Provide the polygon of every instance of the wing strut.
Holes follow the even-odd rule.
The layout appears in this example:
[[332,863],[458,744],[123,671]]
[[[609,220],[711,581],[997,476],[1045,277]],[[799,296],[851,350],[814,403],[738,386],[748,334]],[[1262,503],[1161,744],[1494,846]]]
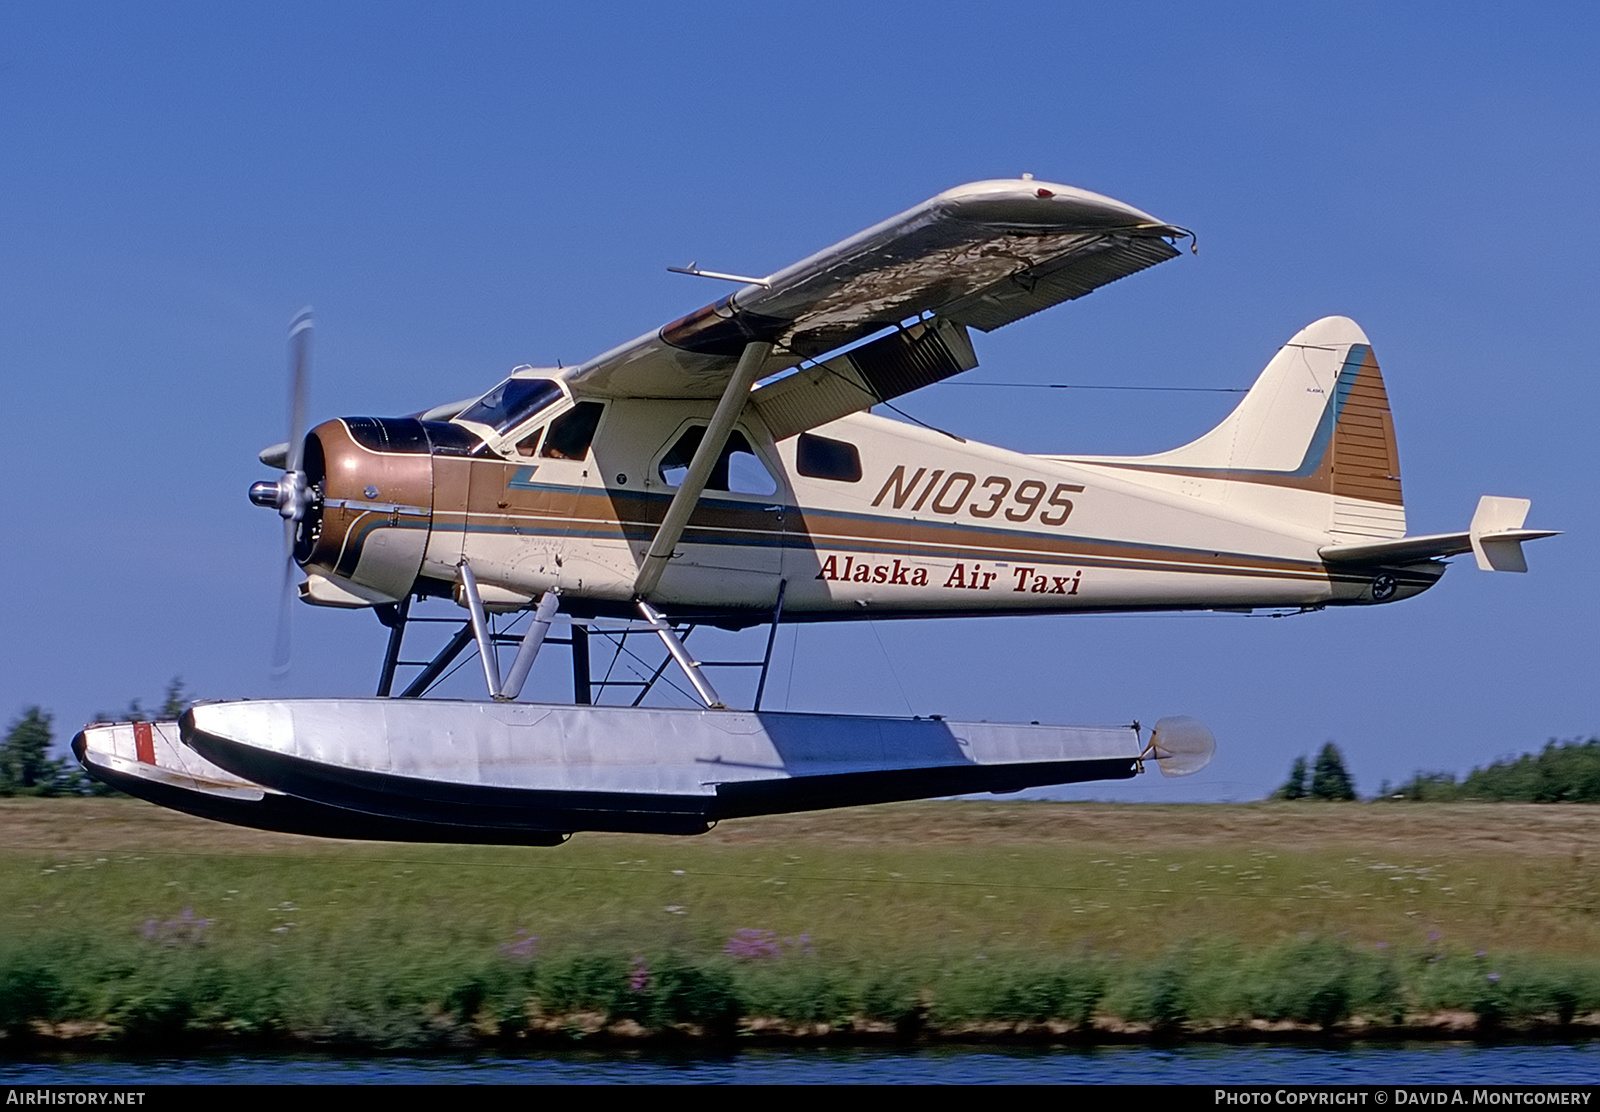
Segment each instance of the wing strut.
[[653,541],[646,553],[634,585],[633,596],[642,603],[655,590],[733,428],[750,396],[751,389],[773,345],[763,341],[752,341],[744,347],[736,367],[691,462],[686,475],[669,506]]

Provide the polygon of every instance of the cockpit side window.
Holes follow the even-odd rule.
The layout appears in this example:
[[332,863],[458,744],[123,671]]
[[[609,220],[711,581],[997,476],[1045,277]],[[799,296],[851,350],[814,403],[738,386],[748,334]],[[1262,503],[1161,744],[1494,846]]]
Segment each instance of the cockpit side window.
[[457,419],[489,425],[502,433],[563,398],[562,390],[555,382],[545,379],[512,377],[506,380],[458,415]]
[[[733,430],[707,481],[706,490],[762,496],[768,496],[777,492],[777,484],[741,432]],[[680,486],[686,476],[695,452],[704,437],[704,426],[695,426],[685,431],[662,459],[658,470],[661,478],[670,487]]]
[[602,403],[585,401],[577,403],[574,408],[552,422],[539,453],[541,457],[558,459],[581,460],[587,455],[604,408]]

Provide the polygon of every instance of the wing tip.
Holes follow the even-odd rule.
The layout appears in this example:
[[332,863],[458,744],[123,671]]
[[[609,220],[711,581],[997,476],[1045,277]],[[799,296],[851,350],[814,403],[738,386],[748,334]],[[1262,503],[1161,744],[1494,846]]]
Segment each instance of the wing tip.
[[[974,209],[978,219],[1007,219],[1044,225],[1056,225],[1087,220],[1097,225],[1140,226],[1181,231],[1156,217],[1112,197],[1065,184],[1029,178],[987,179],[964,184],[943,191],[934,198],[933,202],[964,209]],[[996,207],[1006,210],[990,216],[980,210]]]

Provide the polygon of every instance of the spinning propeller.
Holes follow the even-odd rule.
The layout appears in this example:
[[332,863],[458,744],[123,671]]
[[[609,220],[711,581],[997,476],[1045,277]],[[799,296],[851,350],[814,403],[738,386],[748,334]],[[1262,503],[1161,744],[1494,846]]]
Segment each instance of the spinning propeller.
[[284,520],[284,569],[273,657],[273,674],[278,677],[287,673],[290,659],[291,621],[296,577],[295,544],[299,526],[316,496],[302,467],[307,416],[313,324],[312,312],[308,306],[293,319],[288,336],[289,374],[289,436],[286,446],[267,448],[260,457],[264,463],[282,467],[285,473],[279,481],[258,481],[250,487],[249,497],[255,505],[276,509]]
[[1162,774],[1168,777],[1186,776],[1199,771],[1208,765],[1214,756],[1216,745],[1214,737],[1209,729],[1194,717],[1180,715],[1164,717],[1156,723],[1146,751],[1156,762]]

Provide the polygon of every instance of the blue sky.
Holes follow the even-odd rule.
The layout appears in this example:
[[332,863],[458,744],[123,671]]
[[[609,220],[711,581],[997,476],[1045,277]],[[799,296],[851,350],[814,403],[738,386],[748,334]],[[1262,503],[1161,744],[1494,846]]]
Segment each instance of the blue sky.
[[[1082,792],[1105,798],[1258,798],[1282,780],[1293,757],[1335,740],[1364,792],[1421,768],[1455,770],[1600,728],[1595,558],[1597,390],[1591,338],[1600,256],[1591,208],[1600,182],[1600,19],[1589,5],[677,5],[60,5],[0,8],[0,363],[7,399],[0,573],[13,590],[0,627],[0,715],[42,703],[66,737],[97,710],[155,698],[174,674],[203,697],[370,693],[383,640],[372,616],[298,609],[294,674],[281,686],[267,679],[279,570],[276,519],[245,501],[260,447],[284,438],[284,329],[302,304],[319,311],[313,415],[406,412],[488,388],[512,364],[583,360],[725,292],[664,270],[670,263],[767,273],[958,183],[1025,172],[1109,194],[1198,232],[1200,252],[977,340],[981,380],[1245,387],[1293,331],[1330,312],[1353,316],[1373,338],[1395,410],[1412,532],[1462,529],[1481,492],[1532,497],[1531,524],[1569,531],[1529,548],[1531,575],[1486,575],[1459,561],[1437,588],[1405,604],[1277,620],[1208,614],[894,623],[784,632],[773,685],[792,708],[1094,723],[1190,712],[1216,730],[1219,759],[1199,777]],[[980,390],[945,384],[906,398],[906,411],[974,438],[1029,451],[1138,452],[1181,444],[1220,420],[1229,395]]]

